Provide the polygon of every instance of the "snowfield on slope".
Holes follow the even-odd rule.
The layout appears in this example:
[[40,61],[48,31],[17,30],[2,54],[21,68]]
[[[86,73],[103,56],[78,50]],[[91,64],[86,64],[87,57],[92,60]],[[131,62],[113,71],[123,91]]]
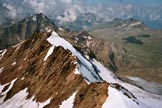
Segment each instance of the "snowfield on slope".
[[[93,67],[92,63],[87,60],[87,59],[82,56],[80,52],[79,52],[67,41],[59,36],[58,35],[57,33],[53,31],[52,34],[47,40],[51,45],[52,43],[52,45],[44,59],[44,61],[51,55],[54,49],[54,47],[62,46],[65,49],[67,49],[72,52],[72,54],[78,58],[81,63],[80,65],[82,65],[78,67],[78,70],[84,78],[87,78],[85,79],[89,82],[98,82],[102,81],[101,77],[99,77],[99,76]],[[87,72],[84,72],[85,71]]]
[[7,49],[3,50],[0,50],[0,58],[1,60],[3,56],[7,51]]
[[73,105],[75,97],[77,93],[78,92],[74,92],[72,96],[71,96],[66,100],[62,102],[59,108],[73,108]]
[[7,94],[12,88],[17,79],[13,79],[15,80],[11,81],[11,83],[8,89],[4,92],[2,92],[2,91],[5,86],[9,84],[10,83],[8,83],[4,85],[0,85],[0,95],[3,97],[0,97],[0,108],[42,108],[46,105],[50,103],[50,99],[49,99],[42,103],[35,102],[33,99],[35,98],[33,97],[30,99],[26,99],[28,94],[27,92],[27,88],[21,91],[16,94],[10,99],[8,99],[8,100],[4,102],[4,100]]
[[21,91],[12,97],[12,98],[1,104],[0,103],[0,108],[42,108],[48,104],[50,103],[50,99],[49,99],[42,103],[35,102],[33,99],[35,98],[33,97],[30,99],[26,99],[27,95],[28,95],[27,90],[28,89],[25,89]]
[[[121,93],[121,92],[116,89],[109,86],[108,89],[108,93],[109,95],[105,102],[102,106],[104,108],[120,108],[118,107],[123,108],[143,108],[141,107],[136,103]],[[145,106],[144,108],[146,108]],[[149,108],[148,106],[147,108]]]
[[[91,61],[89,61],[85,58],[67,41],[59,36],[58,35],[57,33],[53,31],[52,34],[47,40],[50,43],[54,46],[61,46],[65,49],[67,49],[71,51],[74,56],[76,56],[81,63],[79,67],[78,66],[78,71],[89,83],[94,82],[100,82],[104,80],[109,83],[117,83],[121,85],[127,89],[134,94],[138,101],[139,105],[135,104],[137,103],[132,100],[134,99],[128,99],[124,94],[118,93],[121,91],[118,91],[112,88],[109,88],[110,91],[109,94],[113,98],[118,98],[116,99],[120,102],[120,105],[118,106],[114,107],[113,104],[114,106],[117,102],[116,101],[108,104],[110,107],[115,108],[121,108],[121,104],[123,106],[122,108],[161,108],[162,104],[162,96],[157,95],[149,93],[148,93],[133,85],[128,84],[121,81],[110,71],[106,68],[100,63],[95,60]],[[95,66],[99,71],[98,71],[93,67]],[[108,100],[106,103],[109,102]],[[103,104],[106,105],[108,105],[107,104]]]
[[[111,71],[106,68],[99,62],[95,60],[93,60],[92,63],[97,67],[100,72],[99,74],[103,80],[104,80],[109,83],[117,83],[121,85],[127,89],[137,98],[139,104],[138,106],[140,107],[136,107],[136,104],[135,106],[130,103],[130,105],[128,105],[133,107],[122,107],[125,108],[161,108],[162,104],[162,96],[160,95],[152,94],[142,90],[142,89],[139,88],[133,85],[123,82],[115,77],[115,76]],[[110,92],[108,92],[112,94],[109,95],[113,95],[112,93],[115,93],[110,91],[114,91],[114,89],[109,88]],[[126,102],[124,100],[126,99],[121,98],[119,99],[123,99],[119,101],[125,102],[123,103],[121,104],[123,104]],[[119,106],[117,107],[112,106],[112,108],[123,108]],[[121,97],[123,96],[121,95],[117,95]],[[113,103],[115,104],[118,102]]]

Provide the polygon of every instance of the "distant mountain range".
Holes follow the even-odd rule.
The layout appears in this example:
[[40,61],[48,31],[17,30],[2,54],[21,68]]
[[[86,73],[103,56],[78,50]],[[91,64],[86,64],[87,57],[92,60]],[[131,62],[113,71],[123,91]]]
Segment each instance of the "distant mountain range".
[[[75,21],[71,22],[63,22],[60,20],[53,19],[55,20],[53,20],[55,24],[56,23],[58,26],[71,30],[76,31],[85,30],[91,27],[95,26],[104,22],[105,20],[102,18],[97,17],[95,14],[91,13],[86,13],[84,14],[80,14]],[[63,17],[64,19],[64,16]]]

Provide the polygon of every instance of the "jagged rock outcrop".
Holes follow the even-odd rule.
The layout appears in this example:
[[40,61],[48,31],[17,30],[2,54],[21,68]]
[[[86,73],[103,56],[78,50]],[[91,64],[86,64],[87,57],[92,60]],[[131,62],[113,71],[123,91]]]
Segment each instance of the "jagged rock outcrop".
[[[64,100],[69,98],[74,92],[78,92],[74,107],[77,108],[84,106],[84,104],[79,102],[84,100],[84,103],[89,101],[93,101],[93,97],[96,97],[96,102],[89,103],[84,107],[94,106],[94,108],[98,108],[100,106],[105,102],[103,98],[101,102],[97,102],[97,100],[102,98],[103,94],[107,98],[107,88],[106,83],[104,84],[95,83],[91,85],[87,84],[82,76],[74,73],[77,65],[76,63],[77,61],[76,57],[72,55],[72,54],[69,50],[65,50],[64,48],[60,46],[56,47],[46,61],[44,61],[44,57],[45,57],[48,51],[51,46],[46,40],[50,35],[50,33],[36,33],[28,40],[23,42],[16,46],[9,48],[2,57],[0,61],[0,67],[4,69],[2,71],[0,74],[0,84],[5,85],[2,90],[1,94],[5,93],[7,91],[6,95],[0,95],[4,98],[4,103],[13,98],[17,94],[26,88],[28,94],[26,99],[30,99],[34,96],[33,100],[40,103],[44,102],[50,98],[50,103],[44,108],[58,108]],[[0,107],[5,107],[1,102]],[[14,79],[15,81],[13,85],[11,83]],[[83,98],[83,94],[88,98]],[[102,96],[96,96],[97,93]],[[12,85],[12,88],[9,87]],[[104,90],[106,91],[101,91]]]
[[84,87],[81,89],[80,90],[76,96],[74,103],[74,108],[103,108],[101,107],[102,105],[105,101],[108,96],[108,88],[109,84],[105,82],[101,83],[93,83],[89,85]]

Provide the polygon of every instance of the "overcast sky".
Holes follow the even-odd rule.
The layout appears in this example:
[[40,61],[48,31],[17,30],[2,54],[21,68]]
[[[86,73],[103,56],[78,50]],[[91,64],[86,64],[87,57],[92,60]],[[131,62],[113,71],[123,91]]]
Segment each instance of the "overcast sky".
[[[137,7],[141,9],[142,7],[143,11],[151,11],[157,10],[162,7],[162,0],[0,0],[2,7],[4,7],[9,11],[13,11],[14,10],[18,12],[13,12],[14,13],[19,13],[24,12],[24,14],[29,12],[33,13],[35,12],[37,13],[42,12],[46,14],[58,14],[64,13],[61,11],[65,11],[69,9],[69,8],[73,8],[73,10],[81,11],[88,12],[86,11],[98,12],[99,9],[105,11],[108,9],[110,10],[110,7],[115,13],[117,9],[115,8],[120,8],[122,12],[123,11],[125,7],[126,8],[130,7],[130,12],[132,8],[133,7]],[[15,15],[10,15],[13,16]],[[147,13],[149,12],[145,12]],[[130,14],[129,12],[128,14]]]
[[[128,18],[132,17],[137,18],[143,21],[149,20],[150,21],[161,21],[162,23],[162,0],[0,0],[0,18],[3,17],[17,18],[19,16],[24,16],[29,13],[43,13],[49,16],[50,17],[56,17],[57,15],[57,19],[64,21],[75,21],[78,15],[83,13],[90,12],[95,14],[99,17],[106,18],[104,19],[111,20],[117,17],[120,18]],[[64,15],[64,18],[61,16]]]

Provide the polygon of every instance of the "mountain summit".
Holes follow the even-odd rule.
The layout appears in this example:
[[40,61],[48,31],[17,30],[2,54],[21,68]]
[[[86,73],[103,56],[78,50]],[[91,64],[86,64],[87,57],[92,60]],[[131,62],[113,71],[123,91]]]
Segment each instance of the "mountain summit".
[[57,29],[55,25],[47,18],[47,16],[41,13],[40,14],[36,14],[29,16],[31,17],[25,18],[22,20],[16,23],[6,27],[1,26],[0,29],[0,49],[4,49],[9,47],[9,46],[17,44],[17,43],[29,38],[34,32],[39,32],[44,29],[48,29],[45,27],[51,28],[55,28],[55,30]]

